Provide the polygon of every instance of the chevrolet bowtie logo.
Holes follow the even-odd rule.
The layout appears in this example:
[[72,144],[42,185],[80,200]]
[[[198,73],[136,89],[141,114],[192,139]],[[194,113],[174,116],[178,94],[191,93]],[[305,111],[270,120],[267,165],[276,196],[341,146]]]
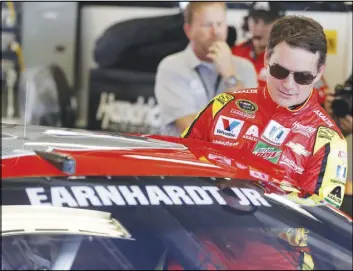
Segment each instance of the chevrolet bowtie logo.
[[290,141],[285,145],[288,146],[291,150],[292,148],[292,151],[299,155],[307,156],[310,155],[310,152],[306,150],[305,150],[304,146],[298,143],[294,143]]

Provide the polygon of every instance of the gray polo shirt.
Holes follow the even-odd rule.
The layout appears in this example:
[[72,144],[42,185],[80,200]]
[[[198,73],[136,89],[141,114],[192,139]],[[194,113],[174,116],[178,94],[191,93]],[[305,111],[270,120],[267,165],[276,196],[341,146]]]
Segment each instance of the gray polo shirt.
[[[180,118],[192,114],[196,114],[206,106],[213,97],[227,90],[223,80],[220,78],[219,84],[214,84],[214,90],[205,89],[205,82],[203,82],[195,68],[202,64],[204,69],[200,71],[203,78],[208,76],[215,81],[218,75],[214,64],[201,62],[194,53],[190,45],[185,50],[166,57],[161,61],[158,67],[156,76],[155,91],[156,98],[161,110],[162,126],[162,134],[180,136],[181,132],[175,127],[175,121]],[[258,86],[257,77],[255,68],[251,62],[244,58],[236,56],[231,56],[237,71],[237,78],[242,81],[245,88],[253,88]]]

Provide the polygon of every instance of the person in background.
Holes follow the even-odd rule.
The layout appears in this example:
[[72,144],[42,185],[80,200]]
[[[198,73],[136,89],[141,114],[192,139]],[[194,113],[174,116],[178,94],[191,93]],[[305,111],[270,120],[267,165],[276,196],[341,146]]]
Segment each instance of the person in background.
[[249,31],[251,36],[248,40],[244,41],[239,44],[232,47],[232,54],[249,59],[254,64],[257,74],[259,88],[266,85],[266,69],[264,66],[265,49],[267,45],[270,32],[276,20],[284,16],[285,12],[282,8],[280,3],[276,2],[253,2],[248,11],[248,15],[244,19],[243,31]]
[[181,137],[207,141],[231,147],[238,151],[246,151],[283,167],[290,182],[302,188],[301,196],[311,197],[315,200],[325,200],[332,205],[338,207],[342,204],[345,189],[347,165],[347,143],[340,130],[318,102],[318,93],[312,89],[324,72],[327,52],[327,43],[325,34],[321,25],[316,21],[310,18],[302,16],[284,16],[276,21],[271,30],[265,54],[265,64],[268,74],[265,87],[261,88],[240,90],[219,94],[199,113],[191,125],[183,133]]
[[248,60],[244,58],[232,55],[230,47],[226,42],[228,29],[226,17],[227,8],[225,2],[190,2],[184,10],[184,30],[190,42],[185,50],[168,56],[161,61],[157,69],[155,88],[155,94],[161,111],[162,123],[162,133],[174,136],[180,136],[181,132],[190,125],[197,113],[202,108],[215,96],[226,91],[232,91],[243,88],[252,88],[257,87],[256,71],[252,63]]

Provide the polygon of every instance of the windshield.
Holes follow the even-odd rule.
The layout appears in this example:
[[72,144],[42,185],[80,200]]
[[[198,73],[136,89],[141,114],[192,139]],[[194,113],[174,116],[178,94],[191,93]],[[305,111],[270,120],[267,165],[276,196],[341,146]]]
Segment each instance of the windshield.
[[2,203],[3,207],[2,232],[2,269],[53,269],[70,270],[103,269],[107,270],[116,269],[124,270],[139,269],[159,270],[166,269],[296,269],[316,269],[347,270],[352,269],[352,226],[348,219],[324,205],[312,207],[299,205],[290,201],[284,197],[264,192],[264,184],[244,181],[209,178],[169,177],[129,177],[103,177],[8,179],[2,181]]

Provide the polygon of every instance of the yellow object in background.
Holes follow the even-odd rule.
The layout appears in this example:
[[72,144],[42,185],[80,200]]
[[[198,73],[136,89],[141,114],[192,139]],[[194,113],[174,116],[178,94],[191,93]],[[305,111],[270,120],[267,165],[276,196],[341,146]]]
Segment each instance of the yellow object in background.
[[336,55],[337,53],[337,30],[324,30],[326,36],[327,42],[327,54],[331,54]]

